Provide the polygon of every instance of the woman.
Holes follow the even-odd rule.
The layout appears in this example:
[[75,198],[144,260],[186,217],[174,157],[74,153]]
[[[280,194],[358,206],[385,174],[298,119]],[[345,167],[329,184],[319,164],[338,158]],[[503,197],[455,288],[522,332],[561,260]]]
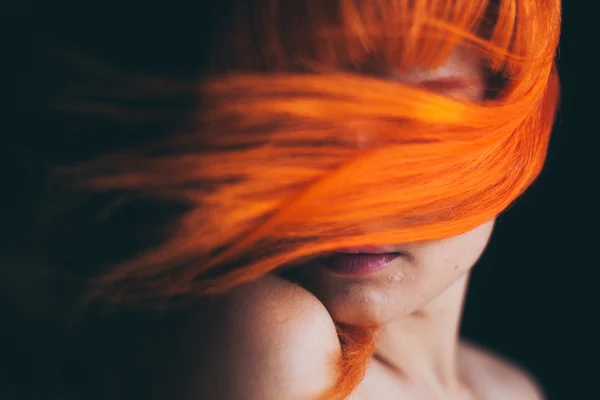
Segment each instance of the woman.
[[[494,1],[446,0],[437,2],[397,0],[343,1],[229,1],[217,10],[198,12],[206,34],[196,49],[204,60],[197,86],[198,101],[193,122],[162,140],[59,169],[56,178],[88,193],[109,193],[187,206],[186,210],[167,224],[167,239],[135,257],[126,258],[94,282],[94,296],[122,303],[170,305],[183,302],[195,311],[182,337],[184,353],[163,397],[189,399],[541,399],[541,390],[521,370],[478,347],[460,342],[457,334],[468,275],[490,238],[495,218],[530,185],[542,168],[559,91],[553,61],[559,35],[560,1]],[[116,87],[98,86],[84,97],[70,98],[69,107],[101,117],[160,118],[162,113],[142,113],[128,102],[120,110],[98,101],[102,93],[133,102],[175,93],[189,93],[189,85],[150,79],[121,79]]]

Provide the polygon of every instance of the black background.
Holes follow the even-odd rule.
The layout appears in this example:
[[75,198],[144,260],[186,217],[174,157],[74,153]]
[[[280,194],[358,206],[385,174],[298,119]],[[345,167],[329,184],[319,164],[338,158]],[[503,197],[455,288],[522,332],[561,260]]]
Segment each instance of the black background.
[[[596,344],[599,300],[595,283],[599,277],[593,256],[594,249],[585,246],[579,236],[594,236],[596,230],[590,220],[590,232],[583,230],[573,221],[581,221],[582,210],[572,184],[578,179],[586,184],[594,181],[594,170],[582,178],[582,171],[574,172],[571,167],[582,154],[575,114],[578,100],[575,87],[578,67],[574,55],[581,44],[575,37],[575,2],[567,2],[564,6],[563,31],[558,59],[562,90],[562,100],[545,170],[526,195],[499,218],[492,241],[475,270],[469,290],[462,331],[464,335],[516,361],[530,371],[543,386],[550,400],[586,398],[597,398],[588,389],[594,386],[597,372],[598,348]],[[27,210],[35,208],[44,178],[37,160],[23,159],[20,154],[11,153],[2,158],[4,182],[7,188],[3,210],[3,252],[5,259],[0,277],[5,319],[0,360],[4,372],[0,378],[0,398],[78,398],[87,392],[91,398],[104,398],[101,390],[90,382],[123,375],[140,349],[172,338],[157,329],[155,318],[139,315],[114,316],[67,333],[65,323],[72,286],[52,279],[32,279],[27,258],[19,251],[31,232],[28,223],[34,220]],[[19,128],[13,130],[13,135],[36,139],[37,146],[69,146],[66,142],[57,144],[43,128],[44,116],[37,120],[27,115],[25,108],[51,86],[56,77],[38,64],[38,54],[28,52],[27,46],[16,46],[17,88],[16,113]],[[93,15],[100,19],[116,12],[121,7],[90,9],[83,5],[68,4],[61,10],[22,3],[15,11],[19,24],[13,28],[27,44],[45,34],[45,29],[51,25],[59,37],[70,37],[77,46],[77,31]],[[131,387],[152,375],[152,366],[125,374]],[[87,19],[63,25],[58,16],[79,13],[85,13]],[[80,147],[86,147],[85,136],[73,136]],[[147,365],[154,365],[158,354],[145,356]],[[110,42],[106,29],[96,40]],[[161,37],[161,27],[149,39]],[[109,371],[96,376],[100,366]],[[159,46],[161,51],[170,48],[168,43]],[[144,337],[151,329],[155,339]],[[138,24],[151,24],[141,18]],[[72,397],[66,394],[76,392],[80,395]],[[158,61],[156,69],[164,68]],[[144,398],[140,394],[130,398]]]

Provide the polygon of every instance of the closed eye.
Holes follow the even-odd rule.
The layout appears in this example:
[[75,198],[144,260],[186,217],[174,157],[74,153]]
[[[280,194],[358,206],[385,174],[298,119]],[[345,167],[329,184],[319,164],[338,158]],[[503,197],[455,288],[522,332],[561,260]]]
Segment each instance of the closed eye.
[[468,90],[483,89],[483,83],[481,79],[475,77],[471,77],[449,76],[451,77],[438,78],[431,80],[423,81],[418,83],[417,86],[436,92],[444,92],[460,90]]

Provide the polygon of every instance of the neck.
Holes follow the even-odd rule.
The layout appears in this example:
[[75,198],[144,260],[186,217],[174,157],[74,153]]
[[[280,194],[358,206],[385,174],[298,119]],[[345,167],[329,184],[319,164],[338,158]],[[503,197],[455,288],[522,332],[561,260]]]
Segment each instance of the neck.
[[465,275],[454,282],[448,289],[422,308],[402,319],[383,326],[380,331],[378,338],[376,358],[405,379],[412,381],[426,381],[447,387],[455,387],[459,385],[457,356],[458,358],[459,329],[463,303],[469,275]]

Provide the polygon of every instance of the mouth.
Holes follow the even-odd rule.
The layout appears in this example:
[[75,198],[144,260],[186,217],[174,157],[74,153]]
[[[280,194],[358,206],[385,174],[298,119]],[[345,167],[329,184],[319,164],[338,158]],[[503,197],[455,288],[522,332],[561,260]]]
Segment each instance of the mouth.
[[322,265],[335,274],[346,276],[364,276],[372,274],[386,268],[391,263],[405,254],[393,250],[393,249],[385,247],[364,246],[358,247],[343,249],[337,251],[320,259]]

